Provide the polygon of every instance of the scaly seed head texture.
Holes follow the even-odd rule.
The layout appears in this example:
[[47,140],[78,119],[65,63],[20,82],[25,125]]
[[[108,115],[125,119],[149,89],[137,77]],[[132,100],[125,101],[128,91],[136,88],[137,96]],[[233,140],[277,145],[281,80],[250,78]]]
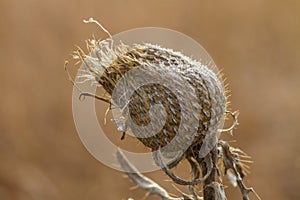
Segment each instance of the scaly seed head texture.
[[[82,77],[94,81],[94,83],[103,87],[110,97],[113,95],[116,85],[123,76],[131,70],[138,68],[150,75],[153,71],[153,81],[140,87],[133,91],[123,115],[128,115],[133,123],[138,126],[145,127],[151,124],[150,129],[159,131],[151,136],[144,136],[140,129],[135,130],[129,125],[130,129],[142,143],[153,150],[166,146],[179,134],[181,120],[195,111],[193,107],[197,107],[199,112],[193,114],[193,118],[197,120],[195,137],[183,136],[175,139],[176,145],[181,146],[185,143],[190,143],[191,148],[202,144],[204,139],[207,134],[217,134],[224,117],[226,108],[226,98],[224,86],[220,78],[215,72],[199,62],[193,60],[179,52],[151,44],[137,44],[130,47],[126,45],[122,44],[112,47],[110,40],[88,40],[89,55],[85,55],[78,51],[75,57],[82,59],[84,67]],[[190,87],[194,92],[195,102],[191,102],[188,96],[184,95],[185,87]],[[155,83],[158,78],[170,83],[176,87],[176,92],[162,84]],[[160,128],[160,122],[151,123],[151,120],[155,121],[156,115],[166,115],[164,124]],[[163,106],[163,111],[151,113],[151,107],[157,103]],[[139,79],[143,79],[142,73],[141,76],[136,76],[128,80],[128,85],[134,85]],[[194,106],[190,109],[183,111],[181,103],[185,101]],[[183,127],[187,132],[195,128],[183,125]],[[177,77],[182,79],[189,85],[184,85]],[[120,106],[116,101],[114,106]]]

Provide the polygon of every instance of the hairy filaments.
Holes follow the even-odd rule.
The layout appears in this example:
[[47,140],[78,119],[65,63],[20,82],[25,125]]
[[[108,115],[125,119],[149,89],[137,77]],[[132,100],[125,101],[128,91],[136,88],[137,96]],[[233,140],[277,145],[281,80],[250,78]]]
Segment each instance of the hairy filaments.
[[[84,55],[80,49],[74,56],[81,59],[84,67],[82,73],[82,77],[86,80],[91,80],[97,85],[102,86],[107,93],[108,100],[110,99],[115,89],[116,85],[123,76],[131,70],[138,68],[145,71],[154,71],[159,72],[161,77],[179,76],[186,81],[195,93],[196,99],[192,104],[198,106],[200,112],[194,113],[194,117],[197,121],[196,132],[195,137],[186,137],[181,137],[177,142],[177,146],[188,142],[192,145],[188,148],[194,152],[194,148],[200,148],[206,135],[217,135],[226,111],[226,93],[220,76],[211,69],[197,61],[193,60],[179,52],[151,44],[138,44],[131,46],[122,44],[112,47],[112,39],[99,41],[97,40],[88,40],[89,55]],[[127,105],[128,113],[122,113],[128,115],[135,124],[142,127],[148,125],[155,116],[151,116],[150,109],[153,105],[158,104],[162,105],[166,115],[165,122],[155,135],[144,137],[140,133],[136,134],[137,138],[146,146],[152,149],[153,151],[168,145],[179,133],[180,124],[184,115],[180,102],[185,101],[191,101],[187,96],[180,95],[182,90],[185,90],[185,85],[178,85],[177,90],[177,96],[171,89],[160,84],[151,83],[138,88],[131,96]],[[183,127],[188,130],[195,127]],[[130,84],[134,84],[135,79],[132,79]],[[169,77],[164,80],[172,81]],[[188,112],[195,112],[191,108]],[[144,77],[135,77],[136,80]],[[153,76],[153,79],[158,78]],[[174,85],[176,80],[174,79]]]

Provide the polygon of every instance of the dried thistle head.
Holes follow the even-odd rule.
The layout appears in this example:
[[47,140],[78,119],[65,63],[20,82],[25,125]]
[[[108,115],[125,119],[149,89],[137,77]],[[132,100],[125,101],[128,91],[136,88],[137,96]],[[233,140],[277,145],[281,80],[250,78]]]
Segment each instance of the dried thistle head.
[[[145,85],[135,90],[128,103],[129,113],[123,113],[124,115],[128,114],[135,124],[141,126],[145,126],[149,124],[151,120],[155,118],[154,114],[149,113],[151,107],[155,104],[162,104],[166,113],[166,123],[158,133],[150,137],[144,137],[139,133],[137,138],[146,146],[154,150],[168,145],[173,138],[179,134],[179,129],[182,118],[185,114],[181,108],[180,102],[190,100],[182,91],[186,90],[186,85],[177,82],[176,77],[180,77],[189,84],[194,93],[194,97],[193,108],[184,112],[194,113],[194,117],[197,121],[197,126],[196,135],[192,142],[191,146],[202,144],[204,137],[208,134],[218,134],[218,130],[225,114],[226,108],[226,96],[224,87],[220,76],[207,66],[202,64],[198,61],[193,60],[179,52],[148,43],[129,46],[122,44],[115,46],[111,46],[112,39],[102,40],[98,40],[92,39],[87,41],[89,53],[84,55],[81,50],[76,51],[75,58],[81,59],[84,65],[84,71],[82,76],[92,81],[99,86],[103,87],[108,94],[108,98],[111,98],[115,89],[116,85],[124,75],[133,69],[138,68],[143,71],[153,73],[153,80],[160,78],[173,84],[176,85],[177,95],[170,89],[160,84],[153,83]],[[143,79],[143,73],[140,77],[136,76],[127,81],[133,86],[139,79]],[[186,142],[190,142],[191,136],[177,142],[179,146]],[[198,113],[195,113],[195,107],[198,107]],[[184,129],[191,129],[192,127],[185,126]],[[159,72],[160,77],[156,77]],[[151,127],[156,130],[157,128]]]
[[[156,162],[174,182],[183,185],[189,185],[194,198],[190,199],[198,199],[193,189],[194,185],[204,182],[204,199],[226,199],[219,170],[219,159],[223,160],[222,164],[225,168],[225,173],[240,187],[244,200],[248,199],[248,193],[254,189],[245,187],[242,181],[245,175],[246,168],[241,157],[245,156],[239,149],[233,148],[223,141],[218,141],[219,133],[230,131],[237,125],[237,113],[232,113],[227,110],[228,101],[226,95],[228,90],[224,86],[221,73],[214,70],[198,61],[192,59],[182,53],[150,43],[135,44],[131,46],[122,43],[115,46],[111,35],[95,20],[88,21],[96,23],[111,36],[104,40],[91,39],[87,41],[87,55],[79,48],[74,53],[74,58],[82,62],[81,75],[82,81],[90,81],[106,91],[106,96],[100,97],[91,94],[83,93],[84,95],[93,96],[110,104],[120,109],[123,119],[115,119],[118,129],[124,133],[130,130],[144,145],[152,150]],[[191,181],[181,180],[169,170],[178,164],[183,158],[187,159],[192,168],[193,179]],[[161,153],[162,149],[165,154],[180,151],[184,152],[178,156],[170,155],[175,158],[168,164],[164,163]],[[226,114],[233,116],[234,123],[229,129],[222,129],[222,123]],[[145,188],[140,181],[141,177],[130,176],[140,187]],[[209,150],[204,156],[200,153],[201,148],[206,145]],[[204,142],[208,136],[212,139],[209,143]],[[126,163],[121,166],[127,168],[131,164]],[[161,105],[158,109],[152,109],[156,105]],[[199,178],[201,170],[203,177]],[[124,163],[120,157],[120,164]],[[233,174],[227,172],[232,169]]]

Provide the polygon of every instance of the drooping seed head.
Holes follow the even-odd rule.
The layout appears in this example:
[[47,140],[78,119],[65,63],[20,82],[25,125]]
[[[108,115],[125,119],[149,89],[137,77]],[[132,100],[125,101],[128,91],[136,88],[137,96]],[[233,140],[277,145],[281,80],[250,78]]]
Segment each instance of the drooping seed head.
[[[146,146],[154,150],[167,146],[172,140],[176,147],[201,145],[206,135],[218,135],[218,129],[222,123],[226,108],[226,98],[224,86],[219,76],[211,69],[197,61],[193,60],[179,52],[148,43],[129,46],[122,44],[112,47],[110,40],[88,40],[88,46],[90,51],[88,55],[76,54],[83,59],[83,77],[91,80],[96,84],[103,87],[110,96],[114,105],[121,108],[124,119],[125,127],[129,127],[136,137]],[[138,69],[139,73],[132,75],[128,75],[130,71]],[[130,94],[128,98],[120,102],[121,97]],[[180,130],[184,130],[185,135],[178,137]],[[116,90],[120,98],[113,98]],[[117,84],[126,77],[126,83]],[[151,109],[155,105],[160,105],[161,107],[157,109]],[[143,79],[148,79],[143,85],[140,84]],[[184,120],[189,123],[182,124]],[[167,151],[175,150],[172,148]]]

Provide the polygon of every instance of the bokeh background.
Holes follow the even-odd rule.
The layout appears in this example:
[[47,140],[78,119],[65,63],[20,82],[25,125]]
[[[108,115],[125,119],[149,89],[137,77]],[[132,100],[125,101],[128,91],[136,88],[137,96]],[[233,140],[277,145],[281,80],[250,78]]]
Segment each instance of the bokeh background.
[[[241,148],[253,157],[254,162],[251,166],[251,174],[247,177],[246,184],[254,187],[262,199],[275,200],[300,199],[300,125],[299,121],[300,105],[300,1],[287,0],[215,1],[203,1],[155,0],[151,1],[117,0],[108,1],[98,0],[75,1],[59,0],[44,1],[38,0],[0,0],[0,60],[1,64],[0,133],[0,200],[67,200],[126,199],[130,197],[141,200],[146,192],[139,189],[129,190],[134,185],[120,173],[104,166],[90,155],[81,142],[76,132],[72,116],[71,102],[72,86],[68,80],[63,68],[64,62],[75,49],[74,45],[85,46],[84,40],[95,33],[100,37],[107,37],[96,26],[83,24],[81,20],[93,17],[98,20],[113,34],[133,28],[151,26],[170,28],[190,36],[203,45],[213,58],[218,67],[223,69],[230,85],[232,110],[240,110],[240,124],[233,137],[227,137],[231,140],[238,140],[233,145]],[[166,181],[167,177],[160,172],[146,174],[174,193],[179,193]],[[226,191],[229,199],[241,199],[238,189],[230,186]],[[108,125],[108,129],[117,134],[114,126]],[[100,106],[99,116],[106,108]],[[71,72],[76,73],[76,67],[72,67]],[[158,199],[156,196],[148,199]]]

